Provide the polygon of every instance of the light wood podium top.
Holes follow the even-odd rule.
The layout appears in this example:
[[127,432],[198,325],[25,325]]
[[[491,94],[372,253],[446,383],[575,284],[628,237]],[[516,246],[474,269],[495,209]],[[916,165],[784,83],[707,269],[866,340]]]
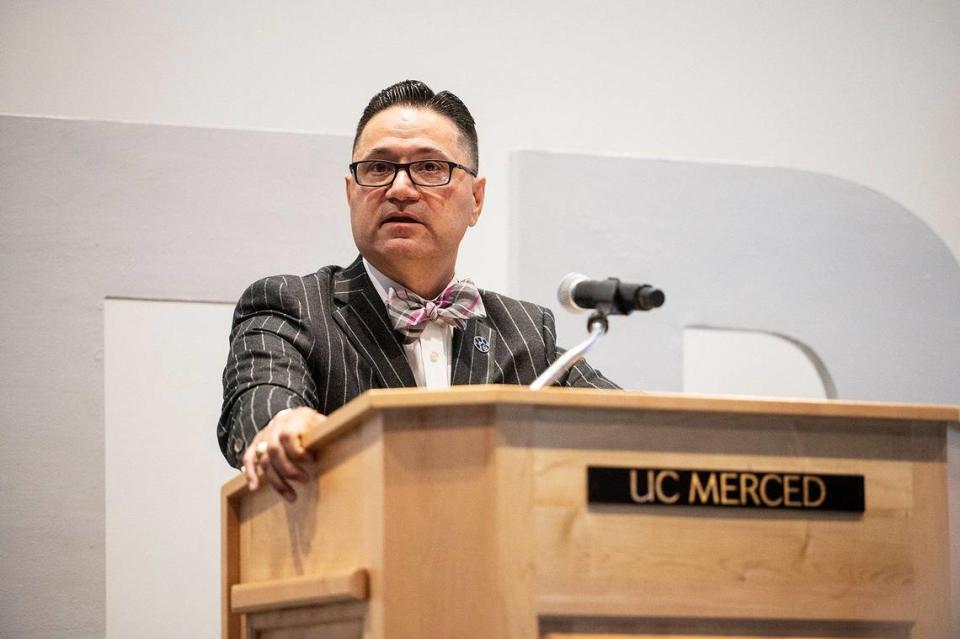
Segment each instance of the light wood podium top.
[[[960,407],[950,405],[916,404],[858,401],[700,395],[681,393],[622,391],[573,388],[549,388],[534,392],[524,386],[508,385],[472,385],[440,390],[430,390],[418,388],[378,389],[367,391],[330,415],[324,423],[304,436],[304,445],[309,449],[315,449],[355,427],[374,412],[410,408],[499,405],[600,410],[636,410],[717,414],[805,416],[835,418],[895,420],[940,423],[948,422],[952,428],[960,428]],[[223,494],[228,497],[244,490],[246,483],[241,475],[223,485]]]

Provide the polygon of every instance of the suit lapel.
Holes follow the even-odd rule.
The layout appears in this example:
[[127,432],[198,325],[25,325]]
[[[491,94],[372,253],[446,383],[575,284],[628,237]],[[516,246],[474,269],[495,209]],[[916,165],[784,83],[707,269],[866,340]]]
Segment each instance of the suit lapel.
[[338,307],[333,314],[334,319],[343,330],[357,352],[371,365],[383,387],[416,387],[416,382],[401,344],[390,326],[383,302],[367,275],[362,260],[359,256],[350,266],[333,276],[334,298]]
[[485,384],[494,383],[495,377],[492,370],[496,345],[496,333],[489,322],[488,318],[468,320],[463,330],[455,330],[452,342],[452,358],[451,385]]

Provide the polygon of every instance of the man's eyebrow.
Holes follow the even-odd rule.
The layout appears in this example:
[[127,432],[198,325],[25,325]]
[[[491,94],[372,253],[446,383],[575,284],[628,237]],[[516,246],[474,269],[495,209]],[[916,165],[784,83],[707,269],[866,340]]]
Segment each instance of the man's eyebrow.
[[[434,154],[445,158],[449,155],[439,148],[430,146],[424,146],[409,150],[404,150],[404,154],[419,156],[427,154]],[[375,147],[370,149],[365,153],[365,157],[376,156],[396,157],[400,154],[394,149],[386,147]]]

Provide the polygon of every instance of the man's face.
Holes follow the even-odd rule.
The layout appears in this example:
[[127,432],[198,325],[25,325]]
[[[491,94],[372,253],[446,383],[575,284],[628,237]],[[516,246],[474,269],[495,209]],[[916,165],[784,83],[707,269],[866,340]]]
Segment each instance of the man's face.
[[[415,186],[405,171],[399,171],[392,185],[377,187],[359,186],[349,174],[346,178],[346,193],[350,209],[352,231],[355,242],[362,255],[387,275],[395,277],[411,268],[436,270],[439,276],[452,276],[460,242],[466,230],[477,222],[483,205],[485,179],[473,177],[461,169],[453,169],[449,185],[435,187]],[[377,159],[403,163],[426,159],[448,160],[468,166],[472,165],[455,124],[450,119],[431,110],[406,106],[395,106],[380,112],[369,121],[359,137],[353,157],[354,161]]]

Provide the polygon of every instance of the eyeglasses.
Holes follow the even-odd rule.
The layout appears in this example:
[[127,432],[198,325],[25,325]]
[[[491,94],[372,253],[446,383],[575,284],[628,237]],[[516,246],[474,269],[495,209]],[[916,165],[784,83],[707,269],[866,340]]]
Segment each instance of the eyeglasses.
[[413,184],[426,187],[435,187],[447,185],[451,180],[453,168],[458,168],[475,177],[478,173],[469,167],[453,162],[443,160],[427,159],[408,163],[399,163],[383,160],[369,160],[354,162],[349,165],[350,171],[358,185],[369,187],[378,187],[391,185],[400,170],[405,171]]

